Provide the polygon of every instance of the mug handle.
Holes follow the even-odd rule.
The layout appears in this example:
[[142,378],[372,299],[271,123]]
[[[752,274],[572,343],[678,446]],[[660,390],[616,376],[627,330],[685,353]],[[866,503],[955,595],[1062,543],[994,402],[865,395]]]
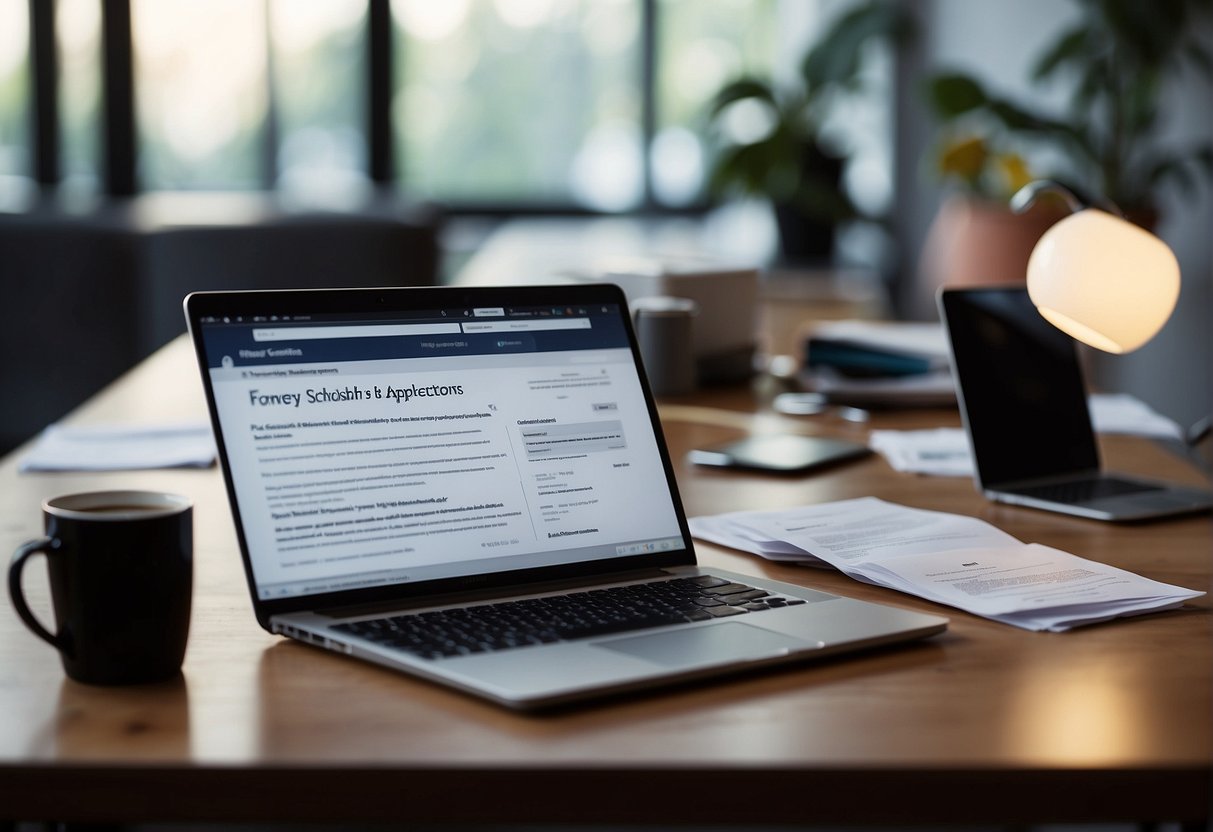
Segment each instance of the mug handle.
[[29,557],[36,553],[41,552],[50,555],[56,544],[52,538],[44,537],[24,544],[17,549],[10,564],[8,579],[9,592],[12,603],[22,621],[38,636],[60,650],[64,650],[64,644],[61,638],[49,632],[37,619],[29,608],[22,592],[21,579],[24,567]]

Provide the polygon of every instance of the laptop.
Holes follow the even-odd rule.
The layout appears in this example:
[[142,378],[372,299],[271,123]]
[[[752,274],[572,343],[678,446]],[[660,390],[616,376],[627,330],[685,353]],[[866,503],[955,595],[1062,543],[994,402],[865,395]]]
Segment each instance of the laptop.
[[621,291],[613,285],[551,287],[312,290],[195,293],[184,304],[196,350],[256,617],[262,628],[300,641],[429,679],[516,709],[541,708],[611,693],[826,656],[923,637],[945,630],[947,619],[699,566]]
[[1138,520],[1206,510],[1213,506],[1213,494],[1201,489],[1103,472],[1089,412],[1085,386],[1074,340],[1042,317],[1033,305],[1024,286],[942,289],[936,297],[949,341],[962,418],[975,459],[977,487],[991,500],[1102,520],[1119,521]]

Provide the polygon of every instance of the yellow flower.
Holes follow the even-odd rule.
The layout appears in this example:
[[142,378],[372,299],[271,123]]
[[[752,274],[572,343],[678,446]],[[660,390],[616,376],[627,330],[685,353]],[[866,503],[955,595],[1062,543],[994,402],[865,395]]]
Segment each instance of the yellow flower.
[[946,175],[953,175],[969,180],[974,180],[980,175],[989,155],[985,141],[979,136],[960,138],[945,145],[940,155],[939,166],[942,173]]
[[1017,154],[1011,153],[1005,153],[996,157],[995,161],[996,167],[1008,186],[1008,193],[1014,193],[1022,187],[1032,181],[1034,177],[1023,158]]

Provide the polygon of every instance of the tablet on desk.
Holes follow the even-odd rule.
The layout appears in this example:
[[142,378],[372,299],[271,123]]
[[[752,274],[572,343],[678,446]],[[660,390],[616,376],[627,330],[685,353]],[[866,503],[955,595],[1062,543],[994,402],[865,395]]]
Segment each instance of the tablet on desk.
[[711,448],[691,450],[688,457],[693,463],[708,466],[736,468],[779,473],[804,473],[870,454],[870,448],[861,444],[842,440],[787,434],[753,436]]

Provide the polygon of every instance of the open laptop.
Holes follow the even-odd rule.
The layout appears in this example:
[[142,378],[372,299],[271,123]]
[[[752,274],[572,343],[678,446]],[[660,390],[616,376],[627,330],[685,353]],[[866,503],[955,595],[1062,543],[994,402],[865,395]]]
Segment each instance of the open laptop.
[[1213,505],[1213,495],[1204,490],[1102,472],[1096,439],[1090,419],[1085,386],[1073,339],[1047,322],[1036,310],[1024,287],[941,289],[937,300],[948,335],[962,418],[975,457],[977,486],[989,499],[1103,520],[1137,520],[1205,510]]
[[185,300],[256,616],[265,629],[468,691],[514,708],[538,708],[605,693],[823,656],[926,636],[944,630],[946,618],[857,601],[778,582],[699,568],[620,289],[608,284],[557,287],[380,289],[196,293]]

